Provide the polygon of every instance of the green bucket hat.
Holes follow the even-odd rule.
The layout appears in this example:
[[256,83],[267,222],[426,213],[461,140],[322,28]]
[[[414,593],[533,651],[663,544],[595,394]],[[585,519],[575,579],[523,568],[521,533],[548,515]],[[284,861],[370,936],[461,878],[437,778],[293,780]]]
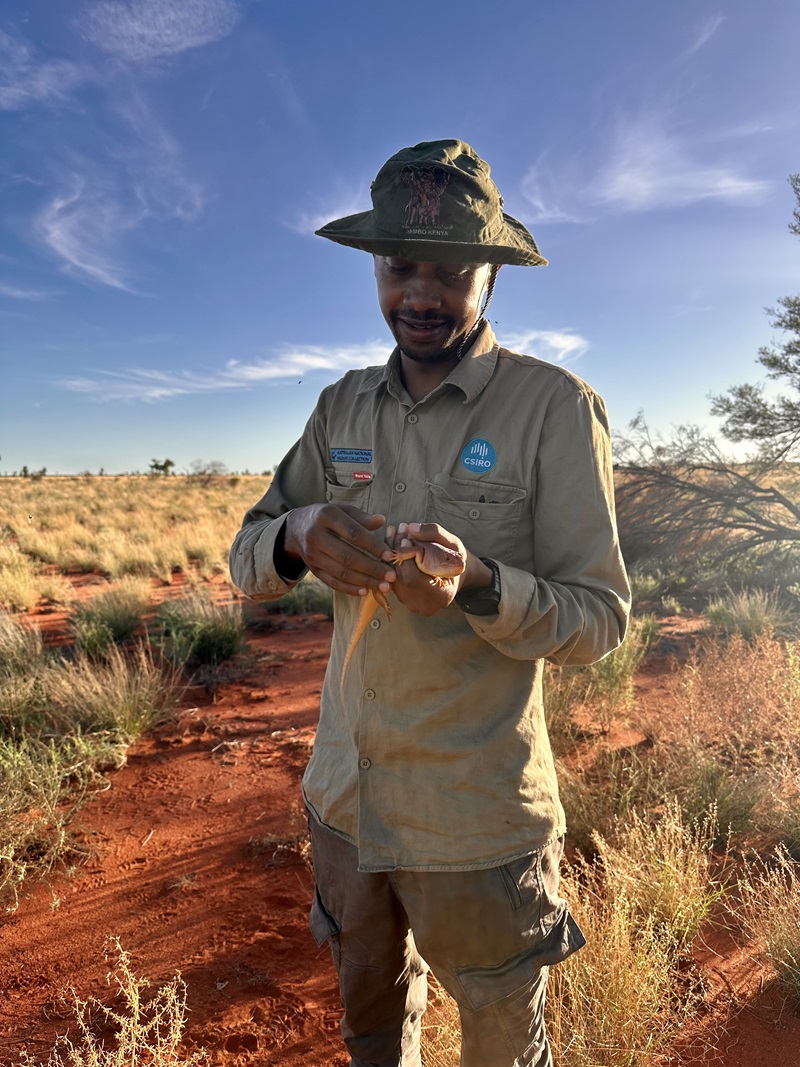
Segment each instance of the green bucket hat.
[[503,200],[490,176],[490,167],[470,146],[460,140],[439,140],[420,143],[397,153],[382,167],[371,187],[372,210],[334,220],[315,232],[319,235],[344,245],[381,255],[395,255],[420,260],[451,262],[526,265],[546,265],[548,261],[541,255],[532,235],[520,222],[503,212]]

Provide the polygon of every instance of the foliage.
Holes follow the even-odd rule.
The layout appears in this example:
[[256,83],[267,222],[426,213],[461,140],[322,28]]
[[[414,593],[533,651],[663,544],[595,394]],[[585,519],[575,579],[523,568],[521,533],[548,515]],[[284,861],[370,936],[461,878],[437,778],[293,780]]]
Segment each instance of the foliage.
[[77,647],[94,658],[103,653],[112,643],[121,644],[130,638],[142,623],[144,615],[151,603],[151,591],[149,580],[129,576],[122,579],[111,588],[95,596],[90,600],[76,607],[73,613],[72,625]]
[[16,910],[20,884],[33,873],[40,876],[75,852],[75,843],[69,830],[70,823],[91,788],[97,788],[101,781],[96,767],[108,757],[108,748],[104,738],[96,746],[79,735],[46,741],[33,737],[0,740],[0,905],[8,911]]
[[311,614],[320,613],[325,614],[329,617],[333,617],[333,592],[327,585],[313,575],[309,573],[278,601],[274,605],[270,605],[271,610],[279,611],[287,614]]
[[[617,500],[622,546],[628,563],[646,559],[679,560],[702,551],[733,557],[755,547],[778,546],[791,554],[800,546],[800,507],[797,503],[797,475],[793,461],[800,457],[800,295],[780,299],[780,310],[771,310],[772,324],[788,336],[781,345],[761,348],[758,362],[766,369],[768,377],[783,384],[777,397],[769,397],[762,386],[747,384],[733,387],[713,400],[712,413],[724,417],[723,434],[731,441],[752,443],[756,450],[747,462],[738,462],[723,453],[715,440],[694,427],[680,427],[670,442],[653,441],[642,415],[631,425],[631,436],[619,440],[620,465]],[[796,201],[790,232],[800,236],[800,173],[789,177]]]
[[669,1044],[695,1006],[692,995],[676,998],[673,969],[675,950],[673,939],[655,917],[642,916],[628,895],[606,892],[602,870],[598,865],[581,863],[562,880],[562,890],[576,919],[587,938],[587,945],[551,971],[547,1005],[547,1021],[555,1061],[562,1067],[649,1067]]
[[171,661],[180,666],[215,666],[231,658],[243,650],[245,625],[242,607],[239,603],[228,604],[218,603],[199,593],[176,600],[164,602],[158,611],[163,633],[163,641],[166,654]]
[[749,934],[763,949],[763,955],[773,964],[779,980],[795,1002],[800,1006],[800,868],[785,849],[777,848],[769,864],[747,863],[741,883],[742,897],[741,914]]
[[707,613],[713,625],[725,634],[737,633],[748,640],[761,635],[771,636],[789,621],[790,614],[781,604],[777,591],[767,592],[761,589],[749,590],[745,589],[737,593],[730,590],[726,595],[714,599],[708,604]]
[[[73,992],[78,1044],[68,1036],[61,1037],[44,1067],[184,1067],[208,1063],[204,1053],[198,1052],[187,1055],[180,1048],[186,1024],[186,985],[179,973],[149,997],[144,993],[150,983],[134,973],[130,957],[117,938],[110,938],[106,944],[106,954],[114,953],[117,959],[107,979],[116,986],[115,1008],[105,1006],[97,999],[82,1000]],[[111,1040],[97,1036],[96,1018],[102,1018]],[[35,1062],[27,1053],[15,1067],[36,1067]]]
[[167,458],[160,460],[153,458],[150,463],[149,468],[150,473],[154,475],[161,475],[166,476],[170,474],[177,464],[171,459]]
[[100,663],[79,654],[73,661],[63,660],[49,669],[43,681],[46,721],[53,727],[68,732],[77,728],[85,730],[112,730],[121,738],[129,742],[139,737],[146,730],[169,715],[177,704],[179,689],[177,679],[171,672],[156,665],[146,647],[142,644],[127,658],[115,645],[110,648]]
[[625,824],[619,827],[612,843],[596,833],[595,839],[599,856],[602,862],[609,896],[627,899],[633,914],[639,921],[652,922],[667,936],[677,954],[685,951],[722,892],[721,885],[711,872],[712,849],[717,839],[716,815],[713,811],[700,822],[690,826],[685,822],[677,802],[673,800],[667,803],[660,817],[655,822],[634,811]]

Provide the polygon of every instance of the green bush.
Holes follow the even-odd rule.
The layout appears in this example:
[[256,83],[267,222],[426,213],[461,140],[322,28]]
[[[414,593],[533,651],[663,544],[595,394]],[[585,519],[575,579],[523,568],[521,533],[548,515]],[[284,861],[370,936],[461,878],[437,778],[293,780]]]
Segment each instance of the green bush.
[[745,589],[738,592],[730,591],[723,596],[713,599],[709,604],[707,610],[708,617],[714,626],[723,633],[730,634],[736,633],[749,640],[762,635],[769,636],[789,622],[792,614],[781,605],[779,597],[776,591],[768,593],[762,589]]
[[175,664],[181,666],[215,666],[231,658],[245,648],[245,622],[241,604],[217,604],[207,596],[197,593],[183,598],[165,602],[159,610],[165,654]]
[[112,644],[121,644],[130,638],[141,624],[151,601],[151,588],[148,579],[125,577],[107,591],[97,595],[87,602],[76,607],[73,614],[73,630],[78,647],[89,654],[99,655]]

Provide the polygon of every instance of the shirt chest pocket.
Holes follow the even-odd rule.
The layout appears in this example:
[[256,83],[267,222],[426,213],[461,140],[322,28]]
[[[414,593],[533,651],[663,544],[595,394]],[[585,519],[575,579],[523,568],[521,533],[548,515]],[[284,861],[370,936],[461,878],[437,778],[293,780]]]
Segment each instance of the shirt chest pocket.
[[445,474],[438,474],[426,484],[426,508],[425,521],[437,523],[460,538],[468,549],[480,556],[488,556],[510,564],[513,560],[516,540],[527,493],[526,488],[484,481],[470,481],[453,478]]
[[349,480],[353,475],[344,475],[338,471],[327,471],[326,476],[326,501],[338,505],[352,505],[365,511],[369,511],[369,502],[371,486],[371,482],[367,482],[345,485],[339,484],[336,479]]

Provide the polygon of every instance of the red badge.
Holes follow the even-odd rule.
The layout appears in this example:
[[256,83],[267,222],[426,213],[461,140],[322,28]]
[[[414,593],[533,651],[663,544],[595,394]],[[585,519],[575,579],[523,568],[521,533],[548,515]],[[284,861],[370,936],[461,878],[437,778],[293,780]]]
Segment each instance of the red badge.
[[352,476],[354,481],[370,481],[374,475],[370,472],[362,471],[355,471]]

